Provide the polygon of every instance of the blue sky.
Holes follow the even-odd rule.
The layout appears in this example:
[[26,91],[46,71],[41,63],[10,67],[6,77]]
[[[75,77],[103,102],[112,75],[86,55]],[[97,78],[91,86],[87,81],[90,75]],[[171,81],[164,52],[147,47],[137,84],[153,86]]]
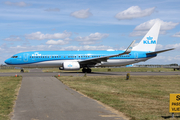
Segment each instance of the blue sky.
[[180,64],[180,24],[180,1],[178,0],[128,0],[63,0],[37,0],[8,0],[10,1],[2,0],[0,6],[0,54],[0,64],[4,64],[4,60],[19,52],[43,50],[105,50],[109,49],[120,50],[124,49],[135,39],[137,44],[142,39],[144,35],[157,20],[161,20],[162,25],[156,50],[158,50],[175,47],[176,50],[160,54],[157,57],[140,64],[165,64],[176,63]]

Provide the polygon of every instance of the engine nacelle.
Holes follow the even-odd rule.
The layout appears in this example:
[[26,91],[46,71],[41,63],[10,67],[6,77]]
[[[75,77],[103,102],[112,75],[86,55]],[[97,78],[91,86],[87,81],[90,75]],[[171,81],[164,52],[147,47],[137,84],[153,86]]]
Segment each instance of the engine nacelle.
[[64,62],[63,65],[64,66],[58,69],[62,70],[79,70],[80,69],[80,65],[79,62]]

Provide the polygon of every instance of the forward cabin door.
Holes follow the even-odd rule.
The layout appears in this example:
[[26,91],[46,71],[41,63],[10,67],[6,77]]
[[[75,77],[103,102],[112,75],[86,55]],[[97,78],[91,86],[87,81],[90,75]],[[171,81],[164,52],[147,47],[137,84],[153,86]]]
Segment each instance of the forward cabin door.
[[23,54],[23,60],[24,62],[28,62],[28,53],[24,53],[26,54]]

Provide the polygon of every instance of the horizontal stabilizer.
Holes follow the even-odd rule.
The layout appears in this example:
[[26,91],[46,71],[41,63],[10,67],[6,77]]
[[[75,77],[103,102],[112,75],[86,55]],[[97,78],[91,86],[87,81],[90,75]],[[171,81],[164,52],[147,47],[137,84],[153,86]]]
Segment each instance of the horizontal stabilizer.
[[170,49],[169,49],[158,51],[147,53],[145,54],[149,55],[156,54],[168,51],[173,50],[176,48],[172,48]]

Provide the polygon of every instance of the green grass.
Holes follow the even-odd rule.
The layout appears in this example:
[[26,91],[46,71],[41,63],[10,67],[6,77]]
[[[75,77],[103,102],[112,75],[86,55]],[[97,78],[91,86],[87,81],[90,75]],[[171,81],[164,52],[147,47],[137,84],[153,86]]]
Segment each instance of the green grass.
[[[146,68],[136,67],[132,67],[130,68],[91,68],[92,70],[92,72],[162,72],[162,71],[166,72],[175,71],[171,68]],[[43,72],[72,72],[72,71],[66,71],[60,70],[57,68],[50,68],[48,69],[49,68],[45,69],[44,68]],[[73,71],[74,72],[82,72],[82,69],[79,70],[75,71]]]
[[10,114],[13,110],[14,101],[17,97],[17,94],[19,89],[22,77],[0,77],[0,120],[9,120],[10,118]]
[[[126,76],[101,76],[95,77],[91,76],[85,77],[66,77],[62,76],[57,78],[63,82],[63,83],[69,86],[74,89],[83,93],[90,97],[108,105],[130,117],[134,120],[163,120],[165,119],[160,116],[165,116],[167,117],[172,115],[169,112],[169,94],[172,93],[180,93],[180,76],[131,76],[131,80],[125,80]],[[180,114],[174,114],[179,116],[180,116]]]
[[[15,72],[19,73],[20,71],[20,69],[0,69],[0,73],[8,73]],[[30,72],[28,70],[24,70],[24,72]]]

